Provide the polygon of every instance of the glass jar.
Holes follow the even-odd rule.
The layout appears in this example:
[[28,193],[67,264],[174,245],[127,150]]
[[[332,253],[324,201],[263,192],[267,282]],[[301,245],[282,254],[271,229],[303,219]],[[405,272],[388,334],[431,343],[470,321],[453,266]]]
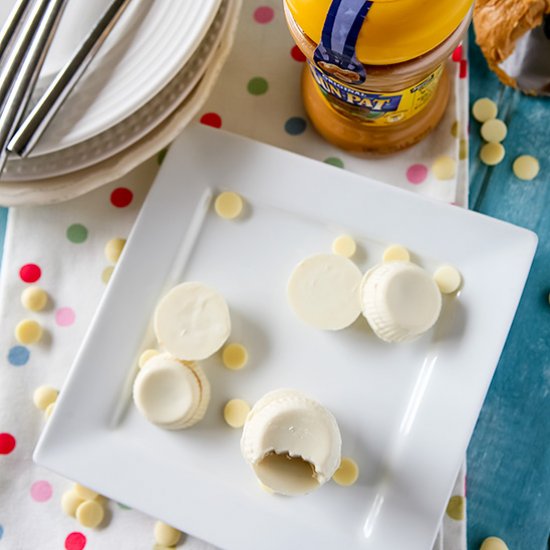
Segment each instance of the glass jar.
[[354,151],[377,153],[389,153],[414,145],[435,128],[445,111],[450,93],[450,82],[444,63],[461,41],[470,21],[473,0],[284,0],[285,13],[291,34],[308,61],[302,76],[302,92],[306,110],[314,126],[324,138],[342,148]]

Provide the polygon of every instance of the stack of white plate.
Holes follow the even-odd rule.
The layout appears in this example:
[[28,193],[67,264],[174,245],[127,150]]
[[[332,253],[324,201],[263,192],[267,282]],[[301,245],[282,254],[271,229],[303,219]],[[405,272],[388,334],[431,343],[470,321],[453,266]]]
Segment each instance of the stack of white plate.
[[[26,159],[11,156],[0,180],[0,203],[6,205],[55,202],[74,197],[120,177],[170,143],[198,111],[206,99],[229,52],[242,0],[132,0],[97,56],[60,110],[34,150]],[[81,1],[71,0],[68,4],[39,79],[34,99],[38,97],[75,49],[108,4],[108,0]],[[0,0],[0,21],[5,20],[15,0]]]

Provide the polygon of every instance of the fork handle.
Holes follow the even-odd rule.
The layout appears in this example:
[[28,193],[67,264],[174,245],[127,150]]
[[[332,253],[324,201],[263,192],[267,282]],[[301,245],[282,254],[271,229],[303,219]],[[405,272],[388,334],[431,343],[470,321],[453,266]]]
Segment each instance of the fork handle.
[[127,6],[131,0],[113,0],[73,56],[59,72],[31,111],[22,123],[9,143],[7,149],[12,152],[22,157],[28,156],[62,105],[92,61]]
[[47,1],[39,0],[37,4],[46,4],[45,10],[40,18],[40,23],[32,40],[7,96],[0,115],[0,173],[4,168],[8,153],[6,146],[24,112],[32,93],[37,79],[67,0],[51,0]]
[[0,59],[2,58],[18,26],[22,19],[30,0],[18,0],[14,7],[12,9],[0,32]]

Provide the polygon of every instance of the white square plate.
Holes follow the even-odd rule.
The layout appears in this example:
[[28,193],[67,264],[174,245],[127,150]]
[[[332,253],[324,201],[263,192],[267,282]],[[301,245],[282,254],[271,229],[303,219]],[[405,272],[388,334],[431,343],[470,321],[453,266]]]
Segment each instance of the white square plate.
[[[37,463],[228,550],[278,550],[282,548],[395,550],[429,550],[517,307],[536,246],[536,236],[529,231],[458,208],[437,203],[312,160],[217,130],[196,126],[187,130],[173,145],[147,199],[62,392],[54,414],[34,454]],[[413,344],[389,345],[377,340],[361,319],[349,329],[335,333],[313,330],[297,319],[286,302],[286,282],[295,264],[308,255],[330,250],[332,240],[343,232],[353,235],[360,245],[357,263],[364,271],[379,261],[386,245],[397,242],[409,248],[416,262],[433,271],[441,262],[458,266],[465,280],[460,296],[445,300],[442,316],[435,329]],[[251,364],[238,373],[224,369],[217,356],[203,365],[212,385],[212,400],[205,419],[189,431],[166,432],[146,422],[131,403],[130,391],[140,351],[154,344],[149,324],[156,304],[167,289],[184,280],[198,280],[216,288],[227,298],[233,320],[232,339],[248,346]],[[221,412],[225,401],[236,396],[252,403],[266,391],[291,386],[314,396],[336,415],[343,435],[343,455],[353,457],[360,465],[360,479],[349,489],[330,483],[309,496],[295,498],[272,497],[261,490],[239,451],[240,431],[225,426]],[[239,192],[247,202],[247,214],[237,222],[224,221],[212,211],[212,197],[223,188]]]

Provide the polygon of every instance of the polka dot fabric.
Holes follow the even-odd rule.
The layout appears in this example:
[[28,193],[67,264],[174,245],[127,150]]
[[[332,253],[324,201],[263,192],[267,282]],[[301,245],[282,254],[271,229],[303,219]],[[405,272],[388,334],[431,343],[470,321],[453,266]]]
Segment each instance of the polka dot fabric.
[[[39,548],[43,550],[86,550],[94,548],[129,550],[152,547],[153,519],[113,502],[106,503],[111,517],[107,527],[99,530],[81,529],[73,518],[65,517],[60,510],[60,498],[71,486],[71,482],[32,464],[32,452],[45,421],[43,414],[32,405],[32,394],[35,388],[44,384],[61,387],[103,292],[116,272],[115,264],[105,258],[104,247],[113,238],[127,238],[143,200],[166,152],[162,151],[147,163],[118,181],[73,201],[41,208],[10,209],[8,234],[18,236],[6,242],[0,293],[0,315],[6,329],[0,332],[0,400],[5,413],[0,419],[0,538],[5,548]],[[467,106],[465,94],[465,47],[448,64],[455,83],[448,112],[433,135],[412,149],[385,160],[369,160],[339,150],[321,139],[308,121],[300,97],[300,80],[306,59],[292,40],[286,27],[281,0],[247,0],[243,6],[234,46],[217,85],[196,118],[203,125],[240,134],[299,153],[330,165],[331,170],[343,169],[372,177],[417,193],[464,205],[467,192],[466,162],[460,161],[459,153],[462,141],[467,144]],[[21,304],[21,291],[32,285],[38,285],[46,291],[51,299],[43,310],[32,314],[48,334],[47,342],[22,347],[14,340],[13,331],[17,323],[28,315]],[[464,522],[446,514],[441,541],[459,543],[442,548],[463,549]],[[454,157],[458,166],[456,179],[440,181],[434,178],[431,169],[434,160],[443,155]],[[206,550],[213,547],[186,536],[185,550]],[[462,496],[463,476],[459,476],[459,482],[453,490],[453,496]],[[32,529],[27,528],[32,517]]]
[[[9,218],[10,232],[18,236],[15,241],[8,238],[1,270],[0,311],[3,329],[0,333],[0,400],[3,409],[0,418],[0,538],[1,548],[53,550],[86,550],[94,548],[121,549],[152,548],[153,519],[133,510],[123,510],[113,502],[105,505],[113,519],[107,528],[99,530],[81,528],[75,519],[64,515],[61,509],[61,496],[71,488],[71,482],[33,464],[32,453],[46,421],[43,411],[38,410],[33,403],[33,393],[39,386],[50,385],[60,389],[104,290],[103,273],[108,266],[104,254],[105,244],[114,237],[127,237],[159,165],[155,158],[122,180],[71,202],[40,208],[11,209]],[[44,329],[45,338],[38,344],[22,345],[15,341],[14,332],[16,325],[24,318],[36,320]],[[21,303],[22,291],[36,285],[48,293],[48,302],[42,310],[30,312]],[[191,537],[189,549],[193,550],[193,541]],[[32,530],[28,525],[32,517]]]

